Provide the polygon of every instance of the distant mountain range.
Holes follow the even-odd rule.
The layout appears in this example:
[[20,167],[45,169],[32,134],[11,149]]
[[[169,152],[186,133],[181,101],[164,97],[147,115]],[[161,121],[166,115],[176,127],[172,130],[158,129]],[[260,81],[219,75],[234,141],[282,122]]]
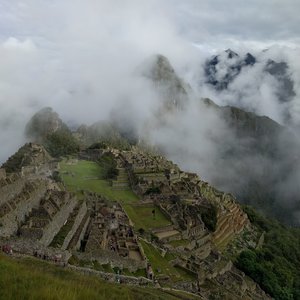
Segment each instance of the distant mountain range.
[[[298,165],[300,160],[299,153],[300,146],[292,132],[287,128],[264,116],[258,116],[253,113],[231,106],[222,107],[217,105],[210,99],[199,99],[199,110],[207,109],[224,121],[234,139],[230,139],[226,136],[219,135],[214,141],[214,147],[218,149],[217,159],[208,163],[214,166],[214,173],[211,178],[211,183],[224,190],[234,193],[241,202],[253,205],[258,209],[287,223],[299,226],[298,212],[300,204],[300,190],[296,182],[299,175]],[[70,153],[82,145],[87,146],[99,142],[104,142],[125,149],[134,144],[145,144],[172,156],[176,151],[165,142],[156,145],[146,138],[150,130],[159,132],[167,124],[168,116],[182,116],[190,101],[189,97],[192,92],[191,88],[183,79],[179,77],[167,58],[161,55],[153,57],[140,68],[141,75],[148,79],[161,94],[163,101],[159,110],[154,113],[152,120],[146,120],[138,129],[133,121],[135,116],[118,111],[110,121],[100,121],[88,126],[83,124],[72,134],[55,112],[48,108],[42,110],[35,115],[27,125],[26,131],[31,140],[43,142],[47,150],[54,156]],[[244,58],[230,50],[226,50],[226,59],[233,63],[228,67],[229,73],[217,80],[217,69],[224,56],[216,56],[206,63],[207,81],[217,89],[227,89],[244,68],[252,66],[257,63],[256,58],[248,53]],[[288,82],[287,86],[292,87],[292,83],[286,75],[287,65],[283,62],[270,61],[265,67],[265,72],[268,72],[283,82]],[[176,138],[177,127],[170,128]],[[194,120],[195,127],[201,126],[198,120]],[[288,90],[286,93],[292,98],[292,90]],[[191,145],[181,145],[183,150]],[[185,160],[185,153],[180,153],[181,157]],[[68,148],[63,144],[68,139]],[[200,171],[195,163],[195,171]],[[203,138],[196,135],[195,139]],[[46,127],[50,132],[44,132]],[[140,129],[144,127],[146,131]]]
[[281,61],[278,62],[268,58],[266,61],[261,61],[250,53],[240,57],[240,55],[230,49],[228,49],[222,53],[211,58],[206,61],[204,70],[206,82],[218,90],[224,90],[228,88],[234,80],[236,80],[243,70],[250,68],[258,64],[263,64],[262,72],[271,76],[277,81],[278,87],[276,92],[278,97],[281,102],[288,102],[295,96],[294,83],[289,76],[289,67],[286,61]]
[[[62,176],[70,179],[69,188],[75,186],[78,195],[90,200],[91,210],[97,208],[101,198],[93,198],[97,194],[79,188],[79,182],[94,181],[94,167],[101,166],[98,173],[106,167],[113,175],[103,189],[108,194],[124,189],[124,196],[132,188],[145,202],[139,203],[136,196],[124,205],[132,218],[141,217],[135,211],[145,205],[152,211],[151,221],[156,220],[155,213],[163,209],[162,216],[169,216],[173,225],[159,228],[155,234],[165,232],[177,235],[179,226],[183,230],[185,238],[180,240],[169,240],[174,246],[166,248],[176,259],[165,262],[167,271],[177,265],[193,271],[197,276],[197,285],[184,285],[179,288],[201,294],[216,295],[227,299],[270,299],[267,295],[244,274],[250,276],[265,291],[276,299],[299,299],[299,228],[290,228],[257,213],[251,206],[269,216],[275,217],[286,224],[299,227],[300,205],[300,143],[290,129],[265,116],[260,116],[233,106],[220,106],[208,98],[197,98],[191,87],[178,75],[168,59],[160,54],[153,57],[137,70],[157,93],[160,103],[144,121],[136,123],[136,112],[115,108],[110,119],[89,125],[82,124],[72,131],[52,108],[46,107],[34,114],[25,128],[25,134],[30,142],[23,146],[2,165],[0,179],[5,196],[11,194],[7,186],[15,184],[14,180],[22,182],[33,176],[30,180],[49,180],[53,189],[53,180],[57,181],[57,187],[67,187]],[[229,68],[230,74],[209,83],[218,90],[227,89],[243,70],[257,63],[256,58],[249,53],[242,59],[229,49],[226,54],[228,60],[236,60]],[[153,244],[162,247],[166,244],[152,233],[148,238],[143,227],[145,215],[141,213],[142,221],[135,229],[146,249]],[[77,236],[78,230],[92,230],[93,226],[82,226],[86,220],[85,214],[80,214],[81,222],[67,221],[68,216],[63,212],[64,221],[60,226],[77,226],[69,232]],[[77,157],[93,160],[93,176],[75,177],[84,174],[90,164],[77,169]],[[263,70],[271,76],[279,76],[276,70],[288,69],[281,63],[269,62]],[[206,169],[201,169],[203,159],[213,172],[209,176],[209,184],[201,180],[193,171],[207,177]],[[184,169],[186,161],[192,162],[188,173],[180,171],[177,164]],[[216,56],[212,65],[217,73],[220,57]],[[2,205],[2,216],[10,212],[10,206]],[[16,197],[16,201],[27,201],[28,192],[25,188],[26,197]],[[34,207],[29,214],[33,224],[36,211]],[[61,170],[58,162],[62,160],[61,165],[75,171]],[[162,134],[161,138],[157,140],[150,138],[154,134]],[[161,269],[157,268],[158,278],[165,281],[165,277],[160,277]],[[18,218],[5,218],[6,224]],[[21,222],[22,228],[28,232],[26,223]],[[154,210],[147,206],[155,200]],[[11,230],[9,226],[1,224],[2,229]],[[156,248],[148,252],[151,259]],[[82,236],[89,239],[91,231]],[[221,192],[209,185],[211,184],[226,193]],[[205,147],[210,149],[206,152],[200,152]],[[144,244],[145,237],[152,240]],[[226,261],[220,256],[218,251],[224,255]],[[236,204],[235,197],[243,206]],[[92,215],[91,220],[100,221]],[[88,188],[95,187],[88,182]],[[175,157],[175,163],[169,161]]]

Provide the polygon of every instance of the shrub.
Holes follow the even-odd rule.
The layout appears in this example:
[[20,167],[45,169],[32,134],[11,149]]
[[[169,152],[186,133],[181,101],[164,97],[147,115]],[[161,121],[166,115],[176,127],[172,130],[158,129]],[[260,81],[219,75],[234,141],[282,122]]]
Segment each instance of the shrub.
[[105,153],[98,161],[102,169],[102,174],[101,174],[103,179],[115,179],[118,175],[117,163],[116,162],[112,154],[110,153]]
[[202,221],[203,221],[208,230],[212,231],[213,233],[216,229],[217,219],[217,209],[215,206],[211,205],[211,207],[203,212],[201,214]]

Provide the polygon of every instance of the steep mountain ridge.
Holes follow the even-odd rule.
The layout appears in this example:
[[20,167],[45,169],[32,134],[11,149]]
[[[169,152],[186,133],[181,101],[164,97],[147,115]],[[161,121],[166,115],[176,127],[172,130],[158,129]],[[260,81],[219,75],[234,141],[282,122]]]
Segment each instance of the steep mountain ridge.
[[294,87],[294,83],[289,75],[289,67],[286,61],[281,61],[278,62],[271,59],[268,59],[261,61],[248,52],[245,56],[241,56],[229,49],[207,60],[204,67],[204,72],[207,83],[219,91],[228,89],[233,82],[237,79],[242,71],[247,68],[250,68],[259,64],[263,64],[262,73],[271,76],[279,84],[276,88],[276,93],[280,102],[290,102],[295,95]]
[[[294,190],[288,190],[289,181],[295,182],[291,176],[297,176],[297,168],[299,160],[299,152],[300,145],[297,138],[292,131],[269,118],[257,116],[253,113],[245,111],[235,107],[220,107],[216,105],[210,100],[205,99],[205,103],[212,109],[218,111],[236,137],[238,143],[229,145],[222,153],[222,158],[226,167],[233,167],[236,173],[231,176],[219,174],[214,178],[213,182],[222,189],[228,190],[235,194],[242,203],[246,203],[252,205],[257,209],[286,223],[299,226],[299,222],[296,211],[297,212],[300,200],[297,195],[300,191],[296,185],[294,185]],[[279,191],[283,189],[287,192],[283,194]]]
[[186,105],[191,88],[183,79],[178,76],[167,57],[159,54],[151,57],[146,61],[138,68],[138,72],[143,76],[149,79],[155,85],[155,89],[159,90],[163,95],[164,102],[163,105],[167,110],[178,109],[183,109]]
[[[208,99],[202,99],[197,101],[203,103],[209,110],[222,121],[229,130],[233,138],[228,141],[226,136],[220,136],[214,141],[215,147],[219,149],[217,161],[212,161],[218,168],[211,178],[211,182],[221,189],[231,192],[236,195],[241,202],[253,205],[258,209],[285,222],[298,226],[299,222],[298,216],[299,196],[300,192],[298,186],[293,183],[297,177],[299,156],[298,151],[300,147],[294,134],[287,128],[266,117],[257,115],[232,106],[222,107],[217,105]],[[119,111],[113,120],[98,122],[89,126],[80,126],[75,133],[71,134],[69,130],[63,132],[59,130],[49,135],[44,140],[45,147],[52,155],[57,156],[76,152],[80,143],[84,147],[103,142],[114,147],[120,147],[124,149],[129,149],[131,145],[137,144],[158,150],[155,145],[145,138],[152,131],[158,131],[166,125],[169,117],[184,115],[190,101],[189,95],[191,88],[178,76],[168,60],[163,55],[151,57],[144,67],[140,66],[138,71],[149,79],[160,92],[163,88],[161,108],[158,113],[154,112],[153,117],[145,121],[137,126],[132,115]],[[58,121],[49,123],[49,131],[54,130],[52,124],[62,124],[62,128],[66,127],[55,113],[51,112]],[[45,121],[41,118],[41,128],[47,128],[49,109],[46,109]],[[238,54],[228,50],[225,55],[230,59],[240,59]],[[250,54],[245,57],[248,65],[255,64],[254,59]],[[168,145],[164,144],[161,150],[168,154]],[[34,117],[26,128],[33,128],[33,120],[38,119]],[[232,172],[223,172],[229,168]],[[172,127],[175,135],[177,129]],[[179,98],[173,97],[179,93]],[[41,117],[44,113],[38,113]]]

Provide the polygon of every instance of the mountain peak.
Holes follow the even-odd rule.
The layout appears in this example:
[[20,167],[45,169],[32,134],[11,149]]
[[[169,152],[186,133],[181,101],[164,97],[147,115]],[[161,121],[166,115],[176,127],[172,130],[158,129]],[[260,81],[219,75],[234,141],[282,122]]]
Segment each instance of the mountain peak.
[[248,52],[245,56],[245,57],[244,61],[246,65],[254,65],[256,63],[256,59],[252,54]]
[[187,96],[191,89],[189,85],[181,78],[178,75],[168,59],[168,58],[160,54],[157,54],[152,56],[147,60],[142,65],[140,69],[143,76],[151,80],[160,91],[162,95],[165,100],[166,107],[171,108],[183,108],[188,98]]
[[60,118],[58,114],[50,107],[44,107],[36,113],[35,113],[27,124],[26,126],[25,133],[27,137],[34,141],[39,141],[39,142],[47,135],[55,132],[61,129],[66,126]]
[[159,54],[151,56],[145,63],[145,68],[143,74],[144,75],[149,78],[155,81],[169,80],[174,76],[175,72],[168,58],[160,54]]
[[230,49],[225,50],[225,53],[227,53],[227,57],[230,59],[234,58],[235,57],[239,57],[239,55],[235,52]]

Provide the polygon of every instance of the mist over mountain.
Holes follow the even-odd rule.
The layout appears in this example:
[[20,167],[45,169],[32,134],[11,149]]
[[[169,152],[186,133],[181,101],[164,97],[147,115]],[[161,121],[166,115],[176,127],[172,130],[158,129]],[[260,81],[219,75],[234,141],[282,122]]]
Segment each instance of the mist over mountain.
[[[88,146],[98,142],[103,142],[127,149],[133,144],[144,145],[166,155],[189,171],[198,172],[203,179],[207,180],[222,190],[235,194],[240,202],[253,205],[258,209],[289,224],[299,225],[299,188],[297,183],[300,178],[299,157],[300,142],[298,138],[290,128],[284,126],[265,116],[258,116],[254,113],[231,106],[219,106],[209,99],[199,98],[196,93],[183,79],[179,77],[167,57],[158,54],[141,63],[136,70],[135,75],[145,80],[144,85],[150,88],[155,101],[148,112],[138,111],[134,103],[128,102],[129,107],[117,106],[113,107],[109,119],[105,121],[98,121],[91,125],[80,125],[73,134],[79,143]],[[37,113],[27,125],[27,132],[36,129],[35,133],[31,135],[31,139],[36,138],[35,134],[45,137],[44,129],[48,127],[47,137],[59,127],[66,128],[56,113],[47,108]],[[49,140],[45,139],[45,145],[49,147]]]
[[[268,80],[273,83],[273,88],[271,92],[273,93],[273,99],[269,99],[275,104],[282,108],[282,117],[281,121],[285,123],[291,123],[291,117],[290,108],[286,103],[293,101],[293,99],[296,95],[294,88],[295,83],[291,77],[291,70],[287,62],[283,61],[278,62],[268,58],[268,50],[258,54],[258,59],[250,53],[246,53],[243,57],[229,49],[213,57],[205,62],[204,72],[206,80],[205,82],[212,86],[218,91],[225,91],[236,95],[232,95],[232,101],[234,101],[234,97],[244,98],[249,92],[247,90],[247,86],[241,87],[236,83],[243,81],[249,85],[254,83],[244,76],[256,70],[256,74],[262,81],[256,82],[256,86],[252,86],[252,89],[261,90],[264,80]],[[248,109],[250,106],[252,111],[257,112],[257,109],[250,103],[240,103],[240,107]]]
[[251,1],[195,0],[50,0],[0,0],[0,269],[6,272],[0,279],[0,297],[21,299],[35,297],[40,299],[65,298],[96,299],[109,297],[119,299],[262,299],[298,300],[300,296],[300,35],[299,19],[300,2],[296,0]]
[[[219,1],[174,1],[117,1],[117,4],[107,0],[86,4],[79,1],[56,1],[44,3],[34,0],[29,2],[21,1],[18,5],[9,1],[0,1],[1,11],[0,53],[1,57],[0,92],[0,138],[1,144],[0,159],[2,163],[26,141],[25,125],[36,112],[45,107],[51,107],[74,132],[82,124],[87,125],[76,132],[88,140],[104,134],[96,124],[105,124],[115,137],[129,138],[132,143],[146,141],[167,154],[187,170],[199,172],[202,178],[240,196],[260,191],[260,182],[268,193],[267,202],[276,207],[286,207],[297,214],[299,171],[298,141],[300,118],[300,80],[298,15],[289,9],[295,4],[278,3],[274,6],[266,3],[256,2],[257,8],[234,1],[226,5]],[[270,14],[269,20],[260,19],[253,23],[253,15]],[[256,196],[259,205],[266,202],[266,196]],[[249,203],[252,194],[243,200]],[[232,12],[238,12],[236,18],[232,18]],[[285,30],[278,24],[286,24]]]
[[[184,108],[165,115],[163,123],[152,122],[157,125],[145,131],[150,135],[149,141],[167,153],[167,155],[189,170],[196,171],[219,188],[235,194],[241,202],[253,205],[268,214],[294,225],[298,225],[299,189],[297,183],[299,179],[299,152],[300,146],[299,139],[292,129],[283,126],[268,117],[262,116],[231,106],[219,106],[209,99],[200,99],[193,97],[191,93]],[[173,99],[172,92],[168,98]],[[166,86],[171,85],[165,81]],[[148,136],[146,133],[141,136]]]

